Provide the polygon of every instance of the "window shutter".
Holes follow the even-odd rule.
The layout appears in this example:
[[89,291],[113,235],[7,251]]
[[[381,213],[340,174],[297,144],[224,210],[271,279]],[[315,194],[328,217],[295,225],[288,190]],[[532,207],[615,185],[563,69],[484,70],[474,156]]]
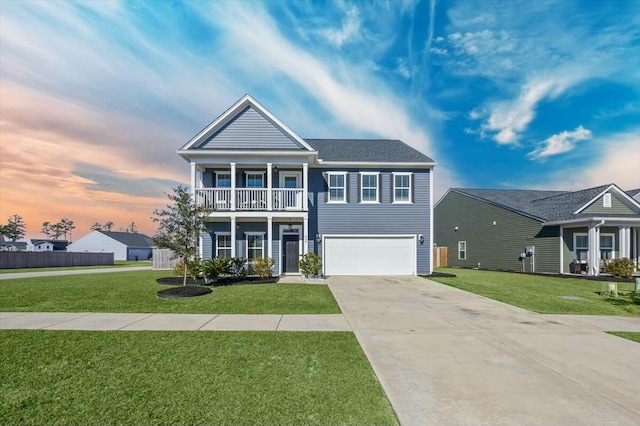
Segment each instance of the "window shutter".
[[324,190],[323,188],[324,196],[324,202],[327,203],[329,199],[329,190],[328,173],[326,172],[322,172],[322,174],[324,181]]
[[[409,181],[410,179],[410,192],[411,196],[410,201],[411,203],[415,203],[415,195],[416,191],[415,184],[415,173],[411,173],[410,176]],[[431,176],[428,177],[431,178]]]

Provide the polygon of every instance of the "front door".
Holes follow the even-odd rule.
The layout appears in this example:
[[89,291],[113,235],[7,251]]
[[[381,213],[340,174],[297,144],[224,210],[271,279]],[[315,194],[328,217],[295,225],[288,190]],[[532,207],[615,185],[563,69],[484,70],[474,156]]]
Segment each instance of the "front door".
[[283,273],[299,273],[299,238],[297,234],[295,235],[283,235],[283,252],[282,257]]

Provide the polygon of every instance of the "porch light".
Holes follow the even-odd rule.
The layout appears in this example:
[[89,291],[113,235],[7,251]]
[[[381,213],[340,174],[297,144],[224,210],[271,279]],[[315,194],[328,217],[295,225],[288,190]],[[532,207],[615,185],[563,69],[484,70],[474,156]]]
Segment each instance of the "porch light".
[[317,243],[320,243],[321,241],[321,236],[320,234],[316,234],[316,237],[315,238]]
[[289,223],[288,226],[288,230],[291,231],[293,230],[293,226],[292,223]]
[[424,243],[424,236],[423,234],[419,234],[418,237],[418,239],[421,245],[422,244]]
[[276,166],[274,166],[273,170],[274,172],[278,172],[278,167]]

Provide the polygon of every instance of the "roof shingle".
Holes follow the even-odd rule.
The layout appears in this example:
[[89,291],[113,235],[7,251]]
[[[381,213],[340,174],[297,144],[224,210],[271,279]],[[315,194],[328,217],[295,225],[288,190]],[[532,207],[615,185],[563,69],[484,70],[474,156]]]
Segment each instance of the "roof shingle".
[[399,140],[377,139],[305,139],[306,142],[318,151],[318,158],[324,161],[365,162],[383,162],[434,163],[432,159]]

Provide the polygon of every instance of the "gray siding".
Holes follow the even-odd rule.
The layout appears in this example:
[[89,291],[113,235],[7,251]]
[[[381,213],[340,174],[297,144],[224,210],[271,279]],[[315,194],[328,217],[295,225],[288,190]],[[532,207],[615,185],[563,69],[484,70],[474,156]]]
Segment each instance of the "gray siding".
[[[476,267],[479,262],[481,268],[492,269],[521,270],[522,266],[519,256],[529,244],[535,246],[535,266],[537,272],[558,272],[560,267],[559,238],[559,227],[543,227],[541,222],[525,217],[502,208],[488,204],[454,192],[450,192],[439,203],[434,210],[434,241],[437,246],[448,248],[448,266]],[[467,241],[467,253],[466,260],[458,260],[458,241]],[[528,258],[525,262],[526,271],[531,268]]]
[[[588,234],[588,227],[579,227],[575,228],[565,228],[563,231],[565,250],[563,254],[564,266],[564,272],[568,273],[573,272],[570,265],[574,259],[574,234]],[[603,226],[599,229],[601,234],[614,234],[614,258],[619,258],[620,254],[620,248],[619,229],[616,227],[611,227]]]
[[596,215],[634,214],[636,213],[626,205],[615,193],[611,193],[611,207],[603,207],[603,201],[601,197],[594,201],[590,206],[581,212],[585,214]]
[[[347,204],[326,203],[327,189],[325,175],[327,170],[311,169],[309,176],[309,235],[314,238],[316,234],[359,234],[382,235],[401,234],[408,235],[424,234],[425,243],[417,245],[417,264],[418,274],[428,274],[431,260],[429,243],[430,221],[429,195],[431,170],[369,170],[380,173],[379,189],[381,202],[377,204],[359,203],[360,170],[351,169],[347,170],[333,169],[329,171],[347,171]],[[413,204],[392,204],[392,186],[391,173],[393,172],[409,171],[413,173]],[[316,246],[310,240],[310,247]],[[315,249],[321,255],[319,248]]]
[[205,141],[199,148],[216,149],[305,149],[283,132],[264,116],[252,107],[250,106],[241,112],[234,118]]

